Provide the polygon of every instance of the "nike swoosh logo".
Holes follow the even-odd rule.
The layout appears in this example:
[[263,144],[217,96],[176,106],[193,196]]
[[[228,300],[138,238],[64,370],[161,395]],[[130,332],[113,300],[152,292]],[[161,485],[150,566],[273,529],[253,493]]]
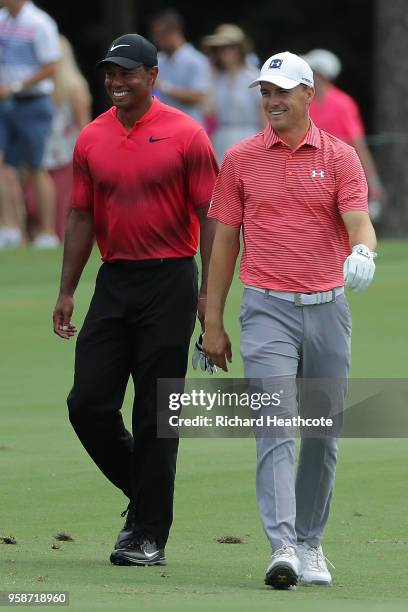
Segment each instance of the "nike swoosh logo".
[[110,49],[110,51],[112,51],[120,47],[129,47],[132,45],[126,44],[121,44],[119,45],[115,45],[117,46],[113,45]]
[[164,137],[158,138],[150,137],[149,140],[150,143],[152,143],[167,139],[171,138],[169,137]]
[[151,558],[157,555],[158,553],[158,551],[154,551],[156,552],[150,553],[144,552],[144,553],[146,557]]

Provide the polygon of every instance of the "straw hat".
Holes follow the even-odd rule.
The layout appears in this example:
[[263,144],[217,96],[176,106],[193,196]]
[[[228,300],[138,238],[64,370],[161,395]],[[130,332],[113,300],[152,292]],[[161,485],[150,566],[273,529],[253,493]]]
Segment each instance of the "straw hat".
[[245,51],[249,51],[250,46],[243,30],[239,26],[232,24],[220,24],[215,30],[213,34],[205,36],[202,40],[202,46],[204,49],[208,49],[216,47],[231,46],[241,46]]

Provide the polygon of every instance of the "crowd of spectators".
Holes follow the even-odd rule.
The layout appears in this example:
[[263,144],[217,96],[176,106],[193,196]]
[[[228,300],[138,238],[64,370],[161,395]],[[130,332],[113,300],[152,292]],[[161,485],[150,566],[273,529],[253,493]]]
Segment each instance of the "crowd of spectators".
[[[74,145],[81,128],[91,120],[91,96],[88,85],[79,68],[69,41],[58,33],[58,28],[53,19],[29,0],[0,0],[0,249],[30,243],[37,248],[55,248],[63,239],[70,204],[72,173],[71,162]],[[156,82],[154,93],[160,100],[189,114],[204,126],[211,138],[220,164],[227,148],[263,129],[265,121],[261,108],[259,92],[246,86],[257,76],[260,62],[251,40],[237,24],[222,24],[200,41],[200,48],[196,48],[185,38],[183,18],[174,10],[167,10],[153,17],[149,25],[149,37],[159,50],[159,77]],[[316,95],[311,107],[311,116],[316,125],[354,146],[359,154],[369,184],[372,218],[378,217],[385,197],[374,162],[364,138],[364,128],[356,102],[333,84],[341,69],[340,60],[328,50],[316,49],[304,56],[314,70]]]
[[70,44],[67,39],[59,35],[57,25],[51,17],[29,0],[1,0],[0,21],[0,248],[13,247],[30,242],[35,248],[46,249],[58,246],[63,237],[71,190],[71,158],[77,135],[82,127],[91,120],[90,102],[91,98],[87,83],[79,70]]

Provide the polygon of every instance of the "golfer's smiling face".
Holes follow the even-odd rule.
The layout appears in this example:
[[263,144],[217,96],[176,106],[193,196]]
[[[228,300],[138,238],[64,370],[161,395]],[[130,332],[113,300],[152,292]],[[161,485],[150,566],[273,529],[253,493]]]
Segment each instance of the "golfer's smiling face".
[[152,88],[157,75],[157,67],[149,68],[142,66],[130,70],[109,62],[105,70],[105,88],[113,103],[118,109],[127,110],[131,110],[151,97],[152,93]]
[[307,119],[310,102],[313,98],[314,92],[313,88],[298,85],[292,89],[284,89],[278,86],[268,82],[261,82],[260,88],[262,99],[262,105],[267,119],[276,132],[290,130],[295,128]]

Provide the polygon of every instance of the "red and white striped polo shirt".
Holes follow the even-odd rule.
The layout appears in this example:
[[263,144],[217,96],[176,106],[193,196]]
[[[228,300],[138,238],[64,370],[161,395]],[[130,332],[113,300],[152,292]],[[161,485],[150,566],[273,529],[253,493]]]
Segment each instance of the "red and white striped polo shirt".
[[343,262],[350,252],[348,235],[340,214],[350,211],[368,211],[366,179],[355,149],[318,128],[312,122],[303,142],[293,151],[279,138],[270,125],[263,131],[228,150],[216,183],[209,215],[222,223],[235,227],[242,226],[244,247],[241,261],[240,276],[243,283],[256,287],[280,291],[299,292],[315,292],[343,286]]

